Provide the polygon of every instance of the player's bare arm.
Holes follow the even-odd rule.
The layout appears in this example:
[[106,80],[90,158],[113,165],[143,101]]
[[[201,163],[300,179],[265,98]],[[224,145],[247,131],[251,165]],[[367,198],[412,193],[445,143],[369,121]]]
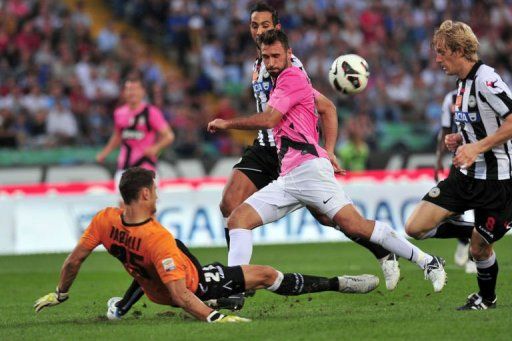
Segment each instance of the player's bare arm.
[[157,142],[148,148],[144,151],[144,154],[149,157],[156,157],[160,152],[163,149],[170,145],[174,142],[175,137],[174,133],[171,128],[167,126],[158,132]]
[[205,305],[198,297],[187,288],[185,283],[185,279],[182,279],[165,283],[170,293],[172,301],[175,305],[180,307],[195,317],[200,320],[206,321],[207,318],[214,310]]
[[491,149],[496,146],[504,143],[512,138],[512,116],[508,115],[504,121],[503,125],[497,129],[495,133],[490,135],[479,141],[474,143],[470,143],[462,145],[457,148],[456,156],[454,157],[453,162],[456,167],[465,168],[470,167],[475,161],[478,155],[483,153]]
[[59,283],[55,291],[48,294],[40,298],[35,302],[34,306],[36,313],[40,312],[44,308],[54,306],[66,301],[69,297],[68,292],[78,273],[81,265],[91,252],[91,250],[87,249],[79,244],[67,258],[62,266]]
[[248,117],[235,118],[230,120],[216,119],[210,122],[209,123],[207,128],[208,132],[213,133],[219,130],[235,129],[240,130],[269,129],[275,127],[280,121],[283,115],[283,114],[276,109],[268,105],[267,106],[264,112],[254,114]]
[[58,286],[59,292],[67,293],[69,290],[77,275],[82,264],[92,251],[90,250],[79,244],[78,244],[69,256],[68,256],[63,264],[61,271],[59,284]]
[[314,90],[315,96],[315,104],[321,121],[325,142],[325,148],[329,156],[329,159],[334,169],[335,173],[343,173],[345,172],[340,166],[335,155],[334,150],[336,144],[338,131],[338,119],[335,105],[332,101],[316,90]]
[[122,138],[120,133],[116,129],[111,136],[107,144],[104,148],[96,157],[96,161],[100,163],[103,163],[106,157],[115,149],[121,144]]

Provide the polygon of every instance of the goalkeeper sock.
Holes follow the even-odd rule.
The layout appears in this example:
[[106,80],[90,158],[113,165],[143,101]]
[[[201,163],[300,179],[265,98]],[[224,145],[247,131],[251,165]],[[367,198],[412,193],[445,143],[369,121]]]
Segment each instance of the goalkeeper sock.
[[409,260],[417,264],[420,268],[424,269],[426,265],[434,258],[428,254],[427,254],[404,238],[404,237],[398,234],[388,225],[379,221],[375,221],[374,229],[370,238],[370,241],[379,245],[401,257]]
[[274,283],[266,289],[280,295],[291,296],[299,295],[309,293],[328,291],[338,291],[339,287],[339,281],[337,277],[330,278],[306,275],[299,273],[288,273],[284,274],[278,271],[278,276]]
[[251,259],[253,246],[252,237],[252,230],[250,230],[239,228],[229,230],[230,242],[230,246],[228,254],[228,266],[233,266],[244,265],[249,264]]
[[115,304],[119,311],[119,315],[122,316],[126,314],[131,308],[144,294],[144,293],[137,281],[133,280],[133,281],[121,300]]

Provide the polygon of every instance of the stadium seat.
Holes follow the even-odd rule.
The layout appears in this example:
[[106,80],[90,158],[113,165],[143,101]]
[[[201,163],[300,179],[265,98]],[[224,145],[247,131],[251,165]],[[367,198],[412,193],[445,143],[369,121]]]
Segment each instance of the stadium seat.
[[238,162],[240,158],[238,157],[227,157],[218,160],[213,167],[210,172],[209,175],[213,177],[224,177],[229,176],[232,170],[233,165],[234,165]]
[[50,183],[93,181],[106,181],[111,179],[112,177],[108,171],[103,167],[99,165],[79,165],[75,166],[52,166],[48,167],[45,182]]
[[168,162],[164,161],[159,161],[158,164],[158,168],[157,172],[160,179],[168,179],[177,178],[178,174],[174,166]]
[[43,173],[41,167],[10,167],[0,169],[0,185],[21,184],[33,184],[41,182]]
[[190,159],[188,160],[181,160],[176,163],[176,168],[180,176],[187,178],[192,178],[201,177],[205,176],[205,171],[203,165],[200,160],[194,159]]

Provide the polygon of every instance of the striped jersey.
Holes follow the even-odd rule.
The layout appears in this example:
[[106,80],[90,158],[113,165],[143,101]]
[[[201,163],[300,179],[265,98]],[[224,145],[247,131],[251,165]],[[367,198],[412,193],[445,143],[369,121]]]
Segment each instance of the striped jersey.
[[[254,62],[253,69],[252,85],[254,96],[256,100],[256,108],[257,112],[263,112],[265,109],[273,86],[270,74],[267,71],[261,57],[260,57]],[[267,129],[265,130],[259,130],[258,135],[253,144],[268,147],[275,147],[276,145],[272,129]],[[302,63],[298,58],[292,55],[291,59],[292,65],[299,68],[307,75]]]
[[[458,80],[458,88],[455,103],[454,120],[460,133],[462,134],[464,143],[473,143],[495,133],[498,128],[502,125],[505,119],[512,111],[512,96],[511,91],[494,69],[478,61],[473,67],[466,78]],[[511,179],[512,169],[511,152],[512,144],[510,140],[503,143],[478,156],[474,164],[467,169],[459,169],[462,173],[477,179],[501,180]]]

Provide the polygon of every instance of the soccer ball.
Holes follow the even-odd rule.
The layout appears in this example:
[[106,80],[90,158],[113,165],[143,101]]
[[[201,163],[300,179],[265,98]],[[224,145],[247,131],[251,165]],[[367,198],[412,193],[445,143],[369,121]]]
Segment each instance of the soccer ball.
[[348,54],[346,55],[341,55],[335,59],[329,71],[329,81],[334,90],[346,94],[354,94],[362,92],[366,87],[370,73],[368,64],[365,59],[358,55],[354,54]]

